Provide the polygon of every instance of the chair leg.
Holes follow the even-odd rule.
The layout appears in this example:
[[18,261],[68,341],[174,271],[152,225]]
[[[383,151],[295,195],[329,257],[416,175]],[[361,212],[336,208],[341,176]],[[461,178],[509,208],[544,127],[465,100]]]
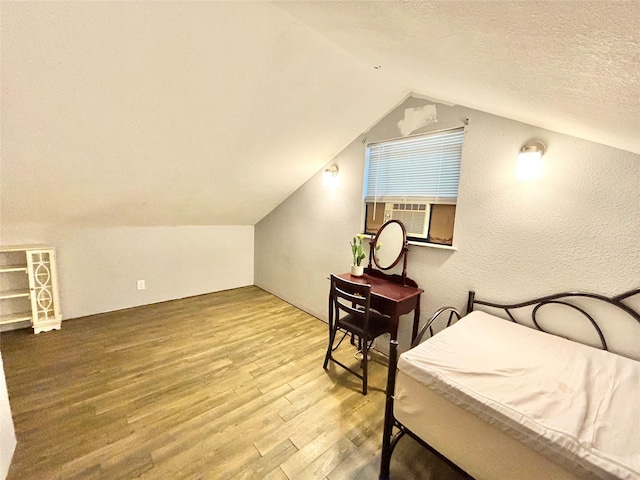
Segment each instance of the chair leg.
[[328,348],[326,353],[324,363],[322,368],[327,369],[328,363],[331,357],[331,354],[336,333],[336,329],[330,327],[329,330],[329,341]]
[[[368,343],[367,352],[370,351],[371,348],[373,344],[373,340],[369,345]],[[364,368],[364,364],[363,360],[361,360],[360,365],[360,369],[362,369]],[[355,352],[362,354],[363,350],[362,351],[362,346],[360,346],[358,352]]]
[[363,377],[363,395],[367,395],[368,379],[368,343],[366,339],[362,343],[362,349],[363,357],[362,361]]

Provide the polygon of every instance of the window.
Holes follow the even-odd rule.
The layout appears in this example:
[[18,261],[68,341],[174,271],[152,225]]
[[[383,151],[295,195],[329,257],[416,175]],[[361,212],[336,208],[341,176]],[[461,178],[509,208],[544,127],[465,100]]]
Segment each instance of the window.
[[405,225],[409,239],[422,242],[452,245],[453,239],[453,229],[458,190],[460,164],[464,135],[464,128],[439,132],[385,142],[371,144],[366,147],[366,165],[364,195],[366,211],[365,220],[365,233],[375,234],[383,223],[391,219],[398,219]]

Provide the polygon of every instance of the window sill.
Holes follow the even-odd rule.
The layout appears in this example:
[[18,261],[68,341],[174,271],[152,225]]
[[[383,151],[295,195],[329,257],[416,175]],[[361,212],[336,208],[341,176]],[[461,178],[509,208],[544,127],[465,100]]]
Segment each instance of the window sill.
[[439,249],[453,251],[457,251],[457,248],[454,246],[445,245],[432,243],[413,241],[409,239],[408,244],[411,245]]

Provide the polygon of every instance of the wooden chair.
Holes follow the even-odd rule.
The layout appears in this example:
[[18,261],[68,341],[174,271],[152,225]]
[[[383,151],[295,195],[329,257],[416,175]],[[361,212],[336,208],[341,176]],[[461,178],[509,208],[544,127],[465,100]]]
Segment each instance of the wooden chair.
[[[363,395],[367,394],[368,351],[373,340],[384,333],[390,333],[391,327],[391,318],[378,313],[370,309],[371,291],[371,285],[350,282],[332,274],[329,311],[329,343],[324,362],[323,368],[327,369],[330,360],[337,364],[362,380],[363,384],[362,391]],[[356,335],[359,339],[363,358],[361,364],[362,374],[350,368],[333,357],[331,353],[338,348],[347,334]],[[337,332],[341,331],[345,334],[335,347],[334,344]]]

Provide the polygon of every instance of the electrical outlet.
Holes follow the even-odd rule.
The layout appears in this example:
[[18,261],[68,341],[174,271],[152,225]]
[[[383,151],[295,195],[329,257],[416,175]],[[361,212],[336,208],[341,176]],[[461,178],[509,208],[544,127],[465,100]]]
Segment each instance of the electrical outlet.
[[146,286],[145,285],[145,280],[137,280],[137,290],[145,290]]

